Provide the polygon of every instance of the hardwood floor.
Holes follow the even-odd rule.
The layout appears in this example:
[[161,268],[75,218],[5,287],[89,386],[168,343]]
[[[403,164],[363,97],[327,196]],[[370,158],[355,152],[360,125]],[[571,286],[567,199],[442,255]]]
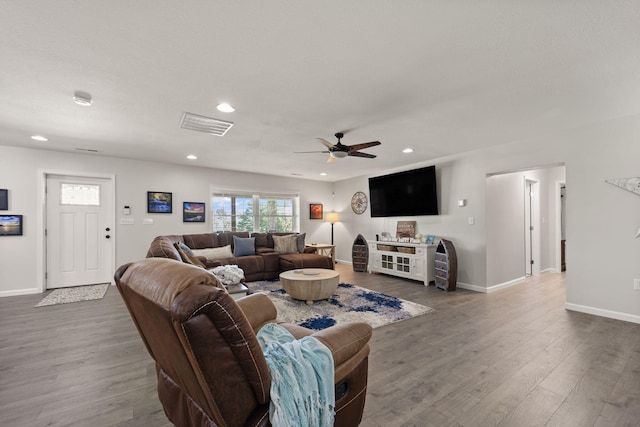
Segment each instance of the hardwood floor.
[[[481,294],[461,289],[448,293],[418,283],[378,274],[354,273],[348,265],[338,265],[342,280],[433,307],[434,312],[374,330],[370,360],[368,396],[362,426],[626,426],[640,426],[640,325],[564,310],[565,291],[563,274],[544,274],[525,283],[490,294]],[[3,426],[170,426],[157,399],[154,367],[114,286],[102,300],[37,308],[33,307],[43,295],[0,298],[0,411]]]

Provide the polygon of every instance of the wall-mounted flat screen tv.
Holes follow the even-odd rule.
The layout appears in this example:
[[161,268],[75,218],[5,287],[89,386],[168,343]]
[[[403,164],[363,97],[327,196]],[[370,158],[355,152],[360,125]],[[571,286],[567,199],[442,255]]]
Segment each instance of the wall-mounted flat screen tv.
[[418,216],[419,215],[438,215],[437,186],[435,165],[423,168],[405,171],[387,175],[369,178],[369,189],[372,217]]

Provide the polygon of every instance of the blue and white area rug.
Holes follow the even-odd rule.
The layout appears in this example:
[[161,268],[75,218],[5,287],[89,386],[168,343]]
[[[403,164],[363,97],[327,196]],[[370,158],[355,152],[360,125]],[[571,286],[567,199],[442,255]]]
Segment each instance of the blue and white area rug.
[[315,330],[320,330],[340,323],[353,321],[366,322],[374,328],[434,311],[432,308],[346,283],[339,284],[336,293],[327,300],[315,301],[312,305],[308,305],[303,301],[296,300],[290,297],[282,287],[279,281],[259,281],[246,284],[252,292],[262,292],[269,296],[276,306],[278,313],[278,318],[286,322],[297,324]]

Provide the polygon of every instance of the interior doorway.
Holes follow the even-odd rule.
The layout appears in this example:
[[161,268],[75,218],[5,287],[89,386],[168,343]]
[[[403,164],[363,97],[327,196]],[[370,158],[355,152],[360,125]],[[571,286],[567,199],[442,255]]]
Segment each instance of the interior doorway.
[[110,283],[114,265],[115,230],[114,225],[114,189],[112,178],[81,176],[66,174],[45,174],[45,206],[44,237],[45,243],[45,289],[104,283]]

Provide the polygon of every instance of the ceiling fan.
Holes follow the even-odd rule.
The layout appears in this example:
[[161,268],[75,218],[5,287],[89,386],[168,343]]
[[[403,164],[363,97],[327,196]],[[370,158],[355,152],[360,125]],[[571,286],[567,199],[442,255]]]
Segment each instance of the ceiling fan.
[[381,144],[381,142],[377,141],[351,145],[345,145],[340,142],[345,133],[339,132],[334,135],[339,140],[335,145],[322,138],[317,138],[321,143],[327,147],[327,150],[323,151],[318,151],[296,152],[297,153],[326,153],[330,155],[326,163],[331,163],[337,158],[342,158],[349,156],[368,158],[372,159],[377,156],[371,154],[360,152],[360,150],[376,146]]

